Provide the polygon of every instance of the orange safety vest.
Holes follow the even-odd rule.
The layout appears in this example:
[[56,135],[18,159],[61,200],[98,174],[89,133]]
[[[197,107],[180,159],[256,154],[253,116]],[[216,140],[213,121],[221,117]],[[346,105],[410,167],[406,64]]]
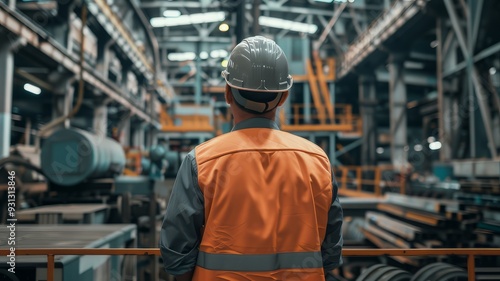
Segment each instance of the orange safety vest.
[[312,281],[325,280],[322,262],[321,245],[325,236],[328,214],[332,201],[332,178],[329,160],[321,148],[302,138],[282,131],[264,128],[251,128],[236,131],[220,136],[197,147],[195,152],[198,169],[198,183],[204,197],[205,211],[205,225],[193,281],[205,281],[222,280],[226,281],[247,280],[258,281],[283,280]]

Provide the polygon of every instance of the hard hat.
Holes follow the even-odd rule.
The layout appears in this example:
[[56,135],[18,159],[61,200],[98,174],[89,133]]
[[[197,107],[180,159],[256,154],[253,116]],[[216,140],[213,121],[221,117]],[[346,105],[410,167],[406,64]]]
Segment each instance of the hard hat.
[[283,51],[274,41],[261,36],[250,37],[245,39],[234,48],[230,55],[227,67],[222,74],[228,84],[232,87],[239,89],[251,91],[270,92],[285,92],[291,88],[293,81],[291,76],[288,72],[288,64],[287,59]]
[[232,89],[233,95],[238,103],[246,108],[256,112],[261,113],[274,109],[281,99],[282,95],[280,93],[275,102],[269,103],[265,103],[252,101],[241,96],[238,90],[254,92],[258,95],[258,92],[281,93],[288,91],[293,84],[293,80],[288,71],[288,64],[287,59],[283,51],[274,41],[261,36],[250,37],[245,39],[234,48],[230,55],[226,69],[221,73],[227,83]]

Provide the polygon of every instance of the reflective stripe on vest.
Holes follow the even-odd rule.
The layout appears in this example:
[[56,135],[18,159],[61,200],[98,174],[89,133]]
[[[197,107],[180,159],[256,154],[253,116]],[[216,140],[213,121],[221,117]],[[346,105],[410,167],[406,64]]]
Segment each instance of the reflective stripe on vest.
[[238,271],[255,272],[270,271],[282,269],[291,269],[318,268],[322,268],[322,260],[320,252],[302,252],[288,253],[266,254],[238,255],[236,254],[218,254],[202,252],[199,252],[197,261],[197,265],[209,270],[230,271]]

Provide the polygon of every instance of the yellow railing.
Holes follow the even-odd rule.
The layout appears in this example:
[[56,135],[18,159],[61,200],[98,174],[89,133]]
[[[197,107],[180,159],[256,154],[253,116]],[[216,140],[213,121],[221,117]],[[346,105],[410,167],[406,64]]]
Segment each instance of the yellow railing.
[[[387,187],[393,189],[398,189],[399,193],[405,194],[406,190],[406,179],[404,174],[398,173],[392,165],[380,165],[378,166],[342,166],[334,168],[339,187],[339,194],[347,196],[370,197],[382,196],[382,187]],[[390,172],[394,170],[394,174],[395,179],[391,178],[384,178],[383,176],[384,172]],[[348,188],[353,186],[356,188]]]
[[[460,256],[467,256],[468,281],[475,281],[475,256],[500,256],[500,248],[445,248],[439,249],[433,248],[431,249],[343,249],[342,256],[346,257],[353,256],[362,256],[366,257],[371,256],[443,256],[447,255]],[[54,281],[55,255],[115,255],[160,256],[160,250],[156,248],[120,248],[112,249],[108,248],[104,249],[77,248],[55,249],[41,249],[16,249],[16,256],[30,255],[31,256],[47,256],[47,281]],[[0,249],[0,255],[6,256],[11,253],[9,249]]]

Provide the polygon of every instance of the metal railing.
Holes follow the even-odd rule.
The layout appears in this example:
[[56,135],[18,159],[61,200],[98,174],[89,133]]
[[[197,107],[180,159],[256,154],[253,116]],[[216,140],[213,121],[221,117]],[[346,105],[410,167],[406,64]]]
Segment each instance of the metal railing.
[[[393,165],[379,165],[377,166],[339,166],[334,169],[339,186],[339,192],[343,193],[348,196],[350,194],[358,196],[364,194],[367,196],[382,196],[384,188],[393,190],[391,192],[397,192],[402,194],[406,194],[406,179],[404,174],[397,171]],[[391,176],[384,175],[389,172]]]
[[[372,256],[442,256],[446,255],[451,256],[467,256],[467,269],[469,281],[475,281],[475,256],[500,256],[500,248],[445,248],[439,249],[433,248],[431,249],[343,249],[342,256],[346,257],[361,256],[365,257]],[[54,281],[55,255],[126,255],[149,256],[159,256],[161,251],[157,248],[118,248],[112,249],[108,248],[104,249],[75,248],[57,249],[43,249],[38,248],[34,249],[16,249],[15,256],[22,256],[26,255],[33,256],[47,256],[47,281]],[[6,256],[10,254],[10,250],[6,249],[0,249],[0,255]]]
[[[335,104],[333,107],[335,114],[334,120],[326,119],[326,123],[321,121],[322,116],[326,116],[326,108],[319,109],[315,105],[311,105],[308,109],[309,113],[306,117],[306,109],[304,104],[291,104],[289,112],[281,111],[280,121],[284,130],[298,131],[303,130],[333,131],[354,132],[360,133],[361,131],[362,122],[360,117],[352,113],[352,105],[348,104]],[[308,116],[309,120],[305,120]],[[323,110],[322,114],[319,113]]]

